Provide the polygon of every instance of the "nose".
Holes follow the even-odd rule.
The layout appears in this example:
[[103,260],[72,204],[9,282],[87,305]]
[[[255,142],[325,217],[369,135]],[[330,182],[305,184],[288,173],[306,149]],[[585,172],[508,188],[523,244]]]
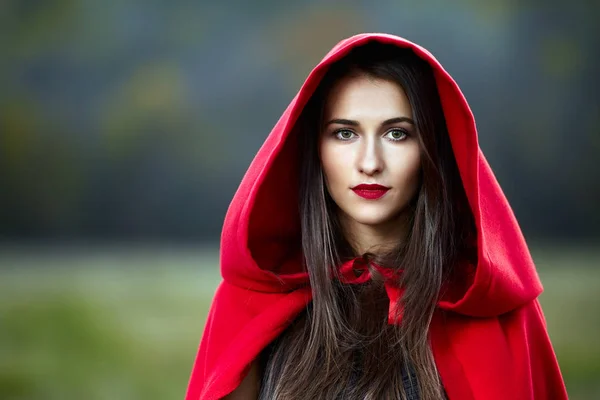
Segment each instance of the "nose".
[[372,137],[368,137],[361,143],[361,147],[358,158],[358,170],[362,173],[371,176],[381,172],[384,164],[380,147],[376,140]]

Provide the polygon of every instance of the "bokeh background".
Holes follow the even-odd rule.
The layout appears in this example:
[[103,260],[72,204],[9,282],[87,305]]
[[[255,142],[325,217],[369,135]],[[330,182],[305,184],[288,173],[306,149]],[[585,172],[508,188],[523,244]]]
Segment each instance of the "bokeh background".
[[481,145],[519,219],[546,289],[541,299],[548,322],[548,328],[572,399],[600,399],[600,164],[600,27],[600,3],[593,1],[476,0],[440,1],[310,1],[2,0],[0,12],[0,399],[179,399],[183,396],[213,291],[218,283],[218,240],[223,216],[246,167],[314,65],[342,38],[364,31],[384,31],[409,38],[431,50],[461,86],[476,116]]

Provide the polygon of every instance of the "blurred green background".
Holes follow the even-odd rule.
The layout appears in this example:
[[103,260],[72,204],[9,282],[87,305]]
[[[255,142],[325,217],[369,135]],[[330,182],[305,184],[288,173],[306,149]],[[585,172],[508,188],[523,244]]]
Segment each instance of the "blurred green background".
[[[207,311],[218,280],[218,252],[212,248],[167,247],[134,249],[129,248],[79,249],[61,252],[46,248],[35,251],[11,248],[3,250],[0,260],[5,268],[0,273],[0,395],[3,400],[24,399],[182,399],[184,394]],[[587,248],[533,247],[533,254],[545,287],[541,300],[549,331],[571,399],[600,399],[600,343],[597,336],[600,331],[600,270],[600,251]]]
[[481,146],[514,210],[532,250],[545,290],[541,298],[549,330],[572,399],[600,399],[600,206],[600,74],[600,3],[526,0],[391,1],[331,0],[286,1],[124,0],[7,0],[0,2],[0,399],[183,399],[209,304],[218,281],[218,241],[223,218],[230,200],[251,159],[314,65],[340,40],[358,32],[388,32],[409,38],[430,50],[458,82],[476,115]]

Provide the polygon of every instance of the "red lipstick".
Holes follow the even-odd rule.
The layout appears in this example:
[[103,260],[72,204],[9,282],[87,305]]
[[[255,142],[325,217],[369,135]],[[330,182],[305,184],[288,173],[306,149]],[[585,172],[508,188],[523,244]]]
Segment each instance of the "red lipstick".
[[383,196],[390,188],[381,185],[375,184],[361,184],[351,188],[357,195],[366,199],[373,200],[377,199]]

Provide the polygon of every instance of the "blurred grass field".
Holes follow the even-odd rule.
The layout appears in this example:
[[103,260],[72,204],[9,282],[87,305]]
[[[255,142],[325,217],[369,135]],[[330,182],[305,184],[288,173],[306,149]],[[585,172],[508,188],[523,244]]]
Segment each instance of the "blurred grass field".
[[[212,295],[219,280],[217,250],[213,248],[191,249],[162,247],[141,249],[111,248],[91,250],[73,249],[5,248],[0,251],[0,398],[4,400],[28,399],[146,399],[183,399],[190,371]],[[552,339],[571,399],[600,399],[600,249],[541,246],[532,250],[545,288],[541,300]]]

